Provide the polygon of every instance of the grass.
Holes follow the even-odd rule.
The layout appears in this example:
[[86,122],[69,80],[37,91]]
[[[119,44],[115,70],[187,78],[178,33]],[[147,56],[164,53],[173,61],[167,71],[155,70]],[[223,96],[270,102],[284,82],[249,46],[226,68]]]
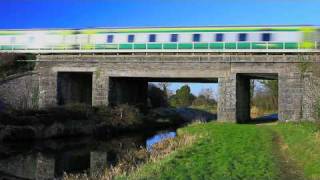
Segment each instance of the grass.
[[206,104],[202,105],[193,105],[189,107],[191,108],[204,111],[211,113],[215,113],[213,114],[217,113],[217,106],[215,105]]
[[127,178],[130,179],[210,179],[221,180],[255,179],[259,180],[270,179],[283,179],[281,180],[301,179],[320,180],[320,130],[319,125],[312,123],[281,123],[270,125],[243,125],[223,123],[209,123],[190,126],[179,130],[179,134],[193,134],[200,135],[201,138],[191,146],[172,153],[167,157],[160,161],[145,164]]
[[312,123],[281,123],[271,128],[276,131],[282,138],[284,143],[282,147],[286,152],[291,159],[297,164],[297,168],[301,169],[304,175],[307,179],[318,180],[320,179],[320,129],[319,125]]
[[144,163],[149,162],[149,163],[158,161],[168,156],[171,152],[175,152],[179,149],[187,147],[191,145],[196,141],[197,137],[192,135],[185,134],[174,138],[169,138],[162,141],[154,145],[153,145],[151,153],[147,149],[143,148],[135,149],[128,151],[121,155],[121,159],[119,159],[117,165],[109,167],[107,166],[96,169],[90,169],[90,173],[70,174],[65,173],[63,177],[64,180],[85,180],[92,179],[109,180],[113,180],[117,177],[119,179],[127,179],[127,174],[132,172],[136,170],[140,165]]
[[179,133],[182,134],[186,133],[200,136],[198,142],[189,147],[174,152],[164,159],[153,163],[147,163],[130,176],[127,179],[214,179],[218,180],[247,179],[277,179],[279,174],[275,157],[272,154],[272,141],[273,135],[268,129],[262,128],[258,128],[253,125],[242,125],[223,123],[209,123],[205,124],[194,125],[181,129]]
[[293,179],[298,180],[303,179],[320,180],[320,126],[314,123],[275,123],[263,125],[252,125],[224,123],[212,123],[196,123],[178,130],[178,138],[174,138],[156,145],[156,150],[155,155],[151,153],[151,158],[144,163],[137,165],[128,172],[115,173],[110,179],[180,179],[203,179],[226,180],[289,180]]

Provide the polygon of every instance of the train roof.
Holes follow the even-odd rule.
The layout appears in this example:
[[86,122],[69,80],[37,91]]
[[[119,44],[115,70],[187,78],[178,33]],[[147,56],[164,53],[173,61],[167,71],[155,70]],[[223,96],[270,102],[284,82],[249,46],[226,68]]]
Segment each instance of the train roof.
[[165,27],[107,27],[85,28],[50,28],[46,29],[42,28],[34,29],[0,29],[0,35],[10,35],[19,34],[24,32],[37,31],[58,33],[73,34],[80,33],[89,34],[112,33],[150,33],[181,32],[243,32],[266,31],[298,31],[304,28],[318,28],[317,26],[309,25],[260,25],[258,26],[187,26]]

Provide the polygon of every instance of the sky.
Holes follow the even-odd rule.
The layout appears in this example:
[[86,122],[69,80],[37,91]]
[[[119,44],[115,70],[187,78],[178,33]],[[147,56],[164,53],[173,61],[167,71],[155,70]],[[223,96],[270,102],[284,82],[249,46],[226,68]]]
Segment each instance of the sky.
[[[0,0],[0,29],[49,28],[78,28],[101,27],[135,27],[158,26],[195,26],[258,25],[320,25],[320,0]],[[191,85],[192,90],[196,95],[204,86],[198,84]],[[171,85],[173,92],[185,83]],[[211,84],[208,88],[217,88],[216,84]]]
[[294,25],[301,24],[320,25],[320,15],[319,10],[320,4],[320,0],[0,0],[0,14],[1,18],[0,25],[0,29],[41,28],[74,28],[97,27],[122,27],[157,26],[196,26],[219,25]]

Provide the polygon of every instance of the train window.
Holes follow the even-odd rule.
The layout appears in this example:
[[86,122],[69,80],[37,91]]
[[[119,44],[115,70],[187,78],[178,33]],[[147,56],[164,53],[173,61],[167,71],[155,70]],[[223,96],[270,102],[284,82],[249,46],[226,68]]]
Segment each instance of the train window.
[[128,35],[128,42],[132,42],[130,43],[134,42],[135,36],[133,35]]
[[247,41],[247,34],[245,33],[240,33],[238,36],[238,41]]
[[261,37],[261,40],[264,41],[271,41],[271,37],[272,39],[271,34],[272,33],[263,33]]
[[218,33],[220,34],[216,34],[215,40],[218,42],[222,42],[224,38],[224,34]]
[[171,38],[170,41],[173,42],[177,42],[178,40],[178,34],[171,34]]
[[149,42],[156,42],[156,35],[154,34],[150,34],[149,37]]
[[193,34],[193,42],[199,42],[201,38],[201,35],[199,34]]
[[114,36],[112,35],[108,35],[107,38],[107,43],[113,43]]

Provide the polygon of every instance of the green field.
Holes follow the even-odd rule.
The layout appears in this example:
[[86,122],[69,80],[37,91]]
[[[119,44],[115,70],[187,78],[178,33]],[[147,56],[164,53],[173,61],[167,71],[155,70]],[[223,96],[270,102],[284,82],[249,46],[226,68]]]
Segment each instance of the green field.
[[178,130],[178,134],[192,134],[198,136],[198,140],[190,146],[171,153],[170,155],[158,161],[145,164],[124,179],[203,179],[229,180],[249,179],[247,180],[282,179],[320,179],[320,132],[319,128],[316,124],[308,123],[301,124],[289,123],[285,123],[262,125],[243,125],[224,123],[208,123],[206,124],[195,124]]

